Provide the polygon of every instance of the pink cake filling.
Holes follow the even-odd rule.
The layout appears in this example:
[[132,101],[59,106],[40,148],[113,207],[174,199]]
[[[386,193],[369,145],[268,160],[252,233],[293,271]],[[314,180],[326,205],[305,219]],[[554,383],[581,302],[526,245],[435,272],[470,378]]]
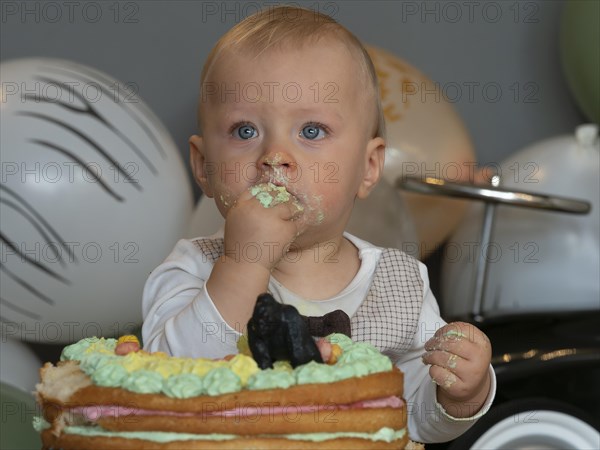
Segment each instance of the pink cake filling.
[[249,417],[253,416],[291,414],[295,415],[323,411],[374,408],[401,408],[405,403],[401,398],[394,396],[381,398],[348,404],[310,405],[301,405],[275,406],[271,405],[239,407],[227,410],[208,410],[210,406],[217,407],[215,403],[200,411],[196,412],[182,412],[144,409],[115,405],[100,405],[70,408],[71,412],[82,415],[89,421],[95,421],[102,417],[125,417],[151,415],[186,417],[198,416],[203,417],[217,416],[232,417]]

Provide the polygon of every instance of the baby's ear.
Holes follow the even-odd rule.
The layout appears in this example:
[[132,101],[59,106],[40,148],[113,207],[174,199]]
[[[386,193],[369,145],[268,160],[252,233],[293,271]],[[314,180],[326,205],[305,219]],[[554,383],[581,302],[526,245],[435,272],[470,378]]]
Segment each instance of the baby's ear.
[[366,198],[377,184],[382,175],[385,158],[385,140],[380,137],[376,137],[368,141],[365,157],[365,172],[357,193],[357,198],[362,199]]
[[204,195],[212,199],[213,195],[207,175],[203,138],[197,135],[192,135],[189,140],[190,150],[190,162],[194,178],[201,188]]

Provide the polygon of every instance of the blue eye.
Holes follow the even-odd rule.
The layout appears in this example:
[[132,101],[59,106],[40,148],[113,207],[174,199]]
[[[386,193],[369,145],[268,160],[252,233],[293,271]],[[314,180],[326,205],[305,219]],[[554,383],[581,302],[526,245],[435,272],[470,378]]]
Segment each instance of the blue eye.
[[317,124],[309,124],[304,127],[301,131],[301,136],[309,140],[313,140],[320,139],[324,138],[326,133],[325,132],[324,127]]
[[258,134],[257,130],[252,126],[247,124],[242,125],[238,126],[234,129],[234,136],[244,140],[247,140],[256,137]]

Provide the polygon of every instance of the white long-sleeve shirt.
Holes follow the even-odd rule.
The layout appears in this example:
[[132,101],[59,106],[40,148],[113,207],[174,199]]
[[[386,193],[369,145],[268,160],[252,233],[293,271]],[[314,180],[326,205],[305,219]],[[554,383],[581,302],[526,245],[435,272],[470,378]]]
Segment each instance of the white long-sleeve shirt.
[[[237,341],[240,336],[241,324],[232,327],[224,321],[206,290],[206,283],[213,266],[212,260],[202,253],[199,247],[189,240],[180,240],[167,258],[148,278],[143,295],[143,312],[144,322],[142,330],[144,345],[147,351],[163,351],[172,355],[194,357],[220,358],[228,354],[237,353]],[[465,431],[489,409],[494,398],[496,386],[494,372],[490,366],[490,372],[492,381],[490,391],[482,408],[470,418],[455,418],[446,413],[436,399],[436,386],[429,376],[427,367],[421,360],[425,343],[446,322],[440,317],[439,308],[429,285],[427,270],[423,263],[418,263],[420,276],[423,282],[423,301],[417,329],[409,350],[392,362],[404,372],[404,390],[408,408],[408,427],[411,439],[423,442],[442,442],[454,439]],[[340,308],[351,317],[357,311],[367,294],[383,249],[372,245],[349,234],[344,235],[358,248],[361,264],[358,272],[348,286],[335,296],[326,300],[313,301],[304,299],[285,288],[272,277],[269,283],[269,290],[278,301],[295,306],[302,315],[319,316]],[[223,237],[220,233],[212,237]]]

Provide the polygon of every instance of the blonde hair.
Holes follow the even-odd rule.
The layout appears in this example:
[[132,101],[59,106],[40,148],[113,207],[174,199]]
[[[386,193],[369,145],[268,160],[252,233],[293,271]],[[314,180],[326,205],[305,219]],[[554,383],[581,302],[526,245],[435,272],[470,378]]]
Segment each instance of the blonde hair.
[[[300,45],[327,37],[332,37],[336,38],[345,45],[361,66],[361,71],[372,87],[376,110],[376,125],[373,132],[374,137],[385,137],[385,121],[379,92],[379,84],[375,68],[371,59],[362,43],[348,30],[329,16],[309,9],[291,6],[278,6],[264,9],[246,18],[232,28],[220,38],[207,57],[201,75],[201,91],[213,66],[223,52],[229,49],[238,49],[242,48],[258,56],[263,52],[271,48],[284,45]],[[198,122],[200,126],[200,107],[198,113]]]

